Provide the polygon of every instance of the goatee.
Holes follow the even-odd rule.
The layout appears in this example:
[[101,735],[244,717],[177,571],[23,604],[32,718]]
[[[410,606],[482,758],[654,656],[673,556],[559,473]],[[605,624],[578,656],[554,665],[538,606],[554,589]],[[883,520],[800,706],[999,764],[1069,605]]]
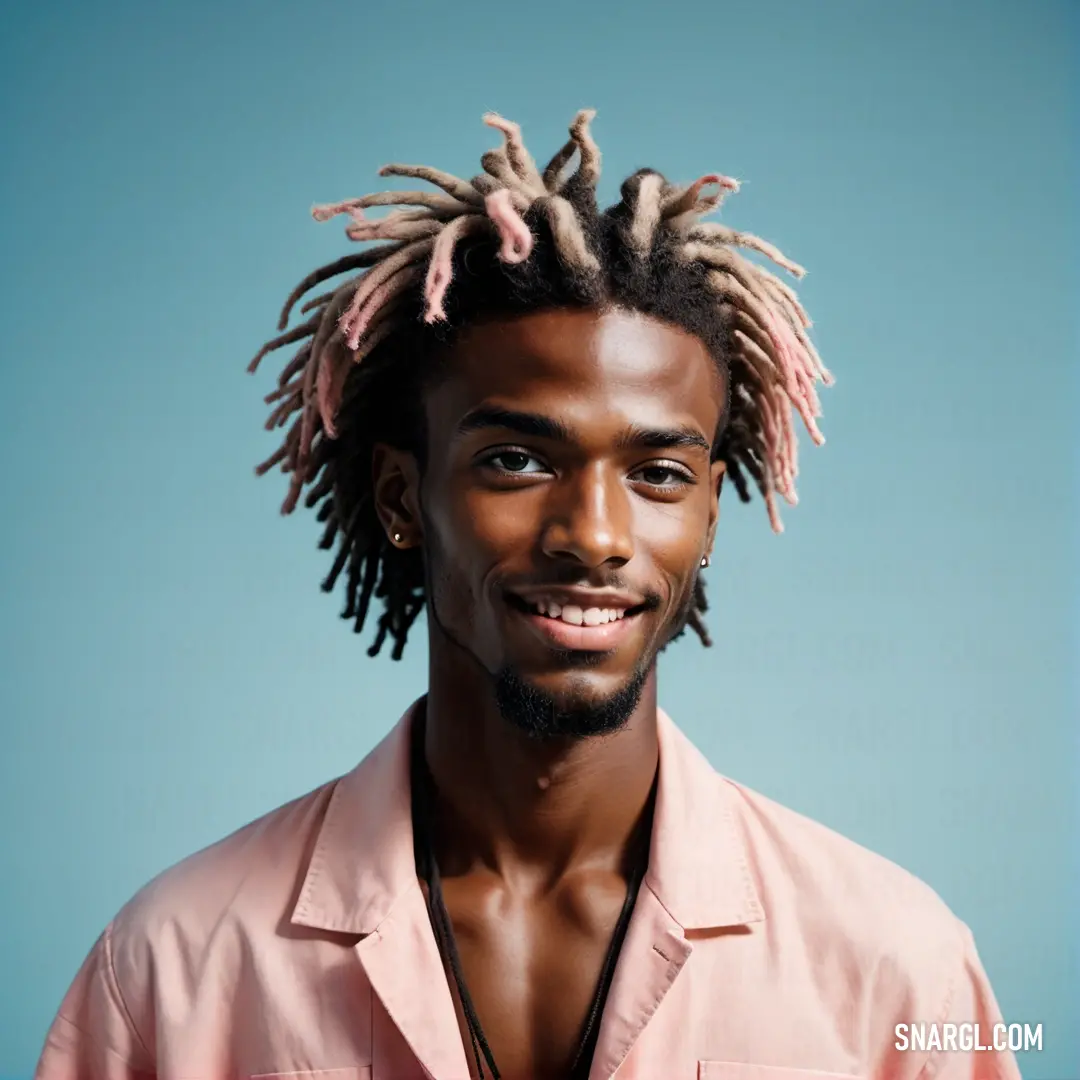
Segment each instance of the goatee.
[[615,733],[625,727],[639,703],[649,675],[649,666],[641,665],[621,688],[607,698],[597,700],[583,696],[557,699],[552,695],[523,679],[513,667],[505,667],[496,674],[496,699],[502,718],[535,739],[582,739]]

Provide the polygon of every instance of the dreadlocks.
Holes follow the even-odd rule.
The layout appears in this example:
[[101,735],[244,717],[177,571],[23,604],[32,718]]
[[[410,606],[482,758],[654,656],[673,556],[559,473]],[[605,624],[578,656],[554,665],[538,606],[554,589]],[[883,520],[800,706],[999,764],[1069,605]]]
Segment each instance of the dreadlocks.
[[[390,545],[375,511],[371,472],[372,447],[381,441],[414,452],[423,468],[427,451],[421,397],[455,331],[482,316],[508,316],[555,306],[620,306],[677,325],[704,341],[728,386],[725,411],[712,456],[724,461],[741,500],[749,501],[748,475],[763,496],[773,531],[782,532],[775,496],[795,506],[798,463],[793,413],[797,411],[815,444],[824,441],[815,421],[821,414],[815,383],[833,383],[806,332],[811,323],[791,287],[738,251],[757,252],[798,278],[805,271],[763,240],[724,225],[702,222],[739,183],[714,173],[686,185],[671,184],[656,170],[641,169],[623,182],[620,202],[601,212],[595,200],[601,155],[590,133],[591,109],[576,115],[567,141],[541,173],[523,143],[519,126],[491,113],[483,120],[503,134],[503,145],[482,155],[483,172],[468,182],[428,166],[389,164],[379,174],[424,180],[439,190],[387,191],[313,208],[316,221],[347,214],[350,240],[387,242],[338,259],[306,276],[285,301],[276,337],[263,346],[248,367],[252,373],[269,351],[302,342],[265,401],[275,406],[265,426],[271,431],[292,422],[279,449],[256,470],[260,476],[277,464],[290,478],[282,513],[292,513],[307,486],[305,503],[326,526],[319,547],[339,549],[322,587],[328,593],[347,572],[345,617],[361,632],[373,597],[384,601],[371,656],[391,637],[394,660],[401,657],[410,627],[426,603],[422,556]],[[294,305],[314,287],[353,271],[363,271],[303,305],[307,320],[286,331]],[[708,646],[704,587],[699,577],[687,623]],[[407,207],[373,219],[365,211],[380,206]]]

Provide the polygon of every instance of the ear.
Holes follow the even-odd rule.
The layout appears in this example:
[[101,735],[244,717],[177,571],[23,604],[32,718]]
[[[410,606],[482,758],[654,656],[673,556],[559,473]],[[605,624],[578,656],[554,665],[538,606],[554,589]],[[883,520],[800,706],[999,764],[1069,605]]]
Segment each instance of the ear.
[[376,513],[392,544],[402,550],[419,546],[422,541],[422,522],[420,510],[420,471],[414,454],[378,442],[373,448],[372,463],[373,492]]
[[710,555],[713,549],[715,537],[719,519],[719,501],[724,477],[726,473],[726,463],[722,461],[716,461],[710,465],[710,493],[709,518],[706,539],[705,555]]

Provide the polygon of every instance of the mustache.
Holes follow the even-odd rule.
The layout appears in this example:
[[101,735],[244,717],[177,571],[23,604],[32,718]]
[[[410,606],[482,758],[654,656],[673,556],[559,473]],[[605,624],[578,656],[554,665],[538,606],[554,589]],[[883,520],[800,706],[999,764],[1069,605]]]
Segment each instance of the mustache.
[[608,574],[603,577],[583,571],[579,568],[568,567],[564,570],[556,569],[540,577],[498,581],[497,588],[502,591],[513,591],[523,588],[540,590],[545,588],[572,587],[629,593],[642,598],[642,611],[656,611],[662,606],[663,596],[653,589],[636,586],[618,574]]

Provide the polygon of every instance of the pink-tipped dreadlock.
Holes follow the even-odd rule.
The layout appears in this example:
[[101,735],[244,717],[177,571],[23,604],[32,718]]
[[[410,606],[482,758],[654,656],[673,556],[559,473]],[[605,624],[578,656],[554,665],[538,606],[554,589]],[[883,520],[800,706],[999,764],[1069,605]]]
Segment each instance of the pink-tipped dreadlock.
[[[709,298],[715,326],[723,329],[723,359],[728,371],[728,421],[718,449],[742,499],[748,499],[744,471],[764,496],[773,530],[783,531],[775,496],[797,504],[798,451],[793,417],[797,414],[816,445],[825,441],[816,423],[822,412],[815,385],[834,382],[807,335],[811,322],[790,285],[740,253],[751,250],[799,279],[805,270],[761,238],[701,218],[717,210],[739,181],[713,172],[685,185],[671,185],[658,173],[645,169],[624,182],[622,203],[601,214],[594,205],[601,158],[589,128],[595,112],[583,109],[570,125],[569,139],[541,171],[526,148],[518,125],[491,113],[483,121],[502,135],[502,144],[481,156],[483,172],[468,181],[428,166],[391,164],[379,174],[423,180],[439,190],[384,191],[313,208],[316,221],[346,214],[348,238],[385,243],[342,258],[306,277],[287,299],[278,327],[283,332],[264,346],[248,367],[253,372],[267,353],[285,345],[303,342],[265,401],[275,407],[266,425],[273,430],[293,421],[279,450],[257,469],[261,474],[277,464],[291,477],[283,512],[291,512],[307,484],[309,507],[322,501],[319,519],[328,523],[322,546],[343,540],[326,588],[349,566],[349,602],[345,613],[361,627],[372,594],[388,597],[375,651],[388,633],[395,637],[398,657],[408,628],[424,600],[416,580],[406,587],[393,576],[395,553],[387,548],[357,469],[345,476],[335,450],[342,418],[363,407],[358,372],[381,356],[392,359],[393,343],[420,301],[425,324],[446,323],[458,247],[480,241],[497,249],[496,261],[507,275],[530,266],[539,242],[593,303],[633,303],[619,267],[638,265],[653,274],[689,273],[677,288],[694,287]],[[354,270],[362,273],[303,305],[308,320],[286,332],[292,306],[316,285]],[[707,644],[701,583],[689,622]],[[366,214],[373,207],[401,207],[378,219]]]
[[499,255],[500,259],[509,264],[516,264],[526,260],[532,249],[532,236],[513,204],[510,191],[502,189],[489,194],[485,200],[486,211],[498,230],[502,243]]

